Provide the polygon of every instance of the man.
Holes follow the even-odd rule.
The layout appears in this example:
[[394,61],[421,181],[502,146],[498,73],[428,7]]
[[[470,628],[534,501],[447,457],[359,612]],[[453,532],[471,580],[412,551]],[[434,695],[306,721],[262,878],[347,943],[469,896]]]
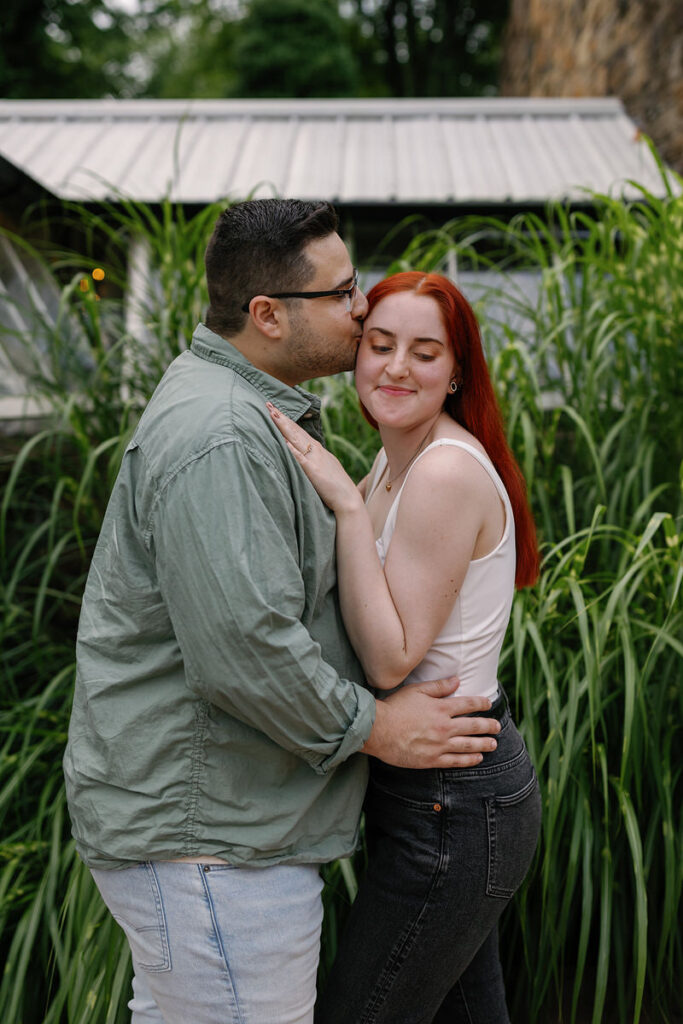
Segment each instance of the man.
[[190,350],[175,360],[161,380],[125,453],[90,569],[79,628],[77,685],[64,767],[76,846],[130,942],[135,972],[132,1021],[174,1024],[304,1024],[312,1019],[321,917],[319,864],[354,851],[366,778],[364,752],[409,767],[469,765],[495,746],[493,720],[451,717],[488,708],[482,699],[438,700],[456,685],[439,682],[408,688],[378,703],[360,683],[362,673],[343,630],[335,590],[334,517],[321,503],[269,419],[269,400],[320,439],[319,401],[297,386],[309,378],[352,368],[366,305],[329,204],[267,199],[239,204],[220,216],[205,256],[210,302],[206,325],[197,327]]

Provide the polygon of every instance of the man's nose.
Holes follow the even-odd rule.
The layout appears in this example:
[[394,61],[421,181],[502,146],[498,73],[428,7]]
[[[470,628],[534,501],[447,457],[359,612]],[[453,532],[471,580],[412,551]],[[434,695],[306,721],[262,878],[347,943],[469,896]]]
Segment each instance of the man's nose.
[[354,296],[351,310],[351,314],[354,319],[361,320],[365,318],[367,314],[369,306],[364,292],[357,286]]

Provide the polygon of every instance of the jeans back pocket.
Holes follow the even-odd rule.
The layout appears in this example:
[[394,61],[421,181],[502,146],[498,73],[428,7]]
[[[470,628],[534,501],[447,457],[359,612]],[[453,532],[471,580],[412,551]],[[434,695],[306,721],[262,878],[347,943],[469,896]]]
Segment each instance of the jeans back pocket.
[[532,778],[522,789],[509,795],[498,795],[487,798],[486,803],[488,834],[488,870],[486,891],[489,896],[509,899],[521,884],[530,866],[537,844],[541,822],[541,801],[538,781],[532,767]]
[[137,967],[150,972],[163,972],[171,969],[171,961],[163,902],[157,875],[152,863],[144,862],[134,867],[117,870],[93,870],[92,874],[103,898],[114,918],[125,932]]

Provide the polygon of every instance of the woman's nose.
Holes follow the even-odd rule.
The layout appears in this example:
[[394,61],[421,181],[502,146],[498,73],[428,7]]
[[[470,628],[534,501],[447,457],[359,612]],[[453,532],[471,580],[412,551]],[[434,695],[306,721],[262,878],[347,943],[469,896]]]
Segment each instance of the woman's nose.
[[406,375],[407,371],[407,360],[405,354],[398,350],[394,350],[391,355],[388,362],[387,367],[388,372],[393,376],[398,377],[402,377]]

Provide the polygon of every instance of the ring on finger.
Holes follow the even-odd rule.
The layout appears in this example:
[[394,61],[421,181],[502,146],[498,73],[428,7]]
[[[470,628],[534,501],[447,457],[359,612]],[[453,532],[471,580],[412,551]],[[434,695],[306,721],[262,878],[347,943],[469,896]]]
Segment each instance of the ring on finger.
[[309,444],[303,453],[304,456],[306,456],[311,453],[311,452],[313,448],[312,444]]

